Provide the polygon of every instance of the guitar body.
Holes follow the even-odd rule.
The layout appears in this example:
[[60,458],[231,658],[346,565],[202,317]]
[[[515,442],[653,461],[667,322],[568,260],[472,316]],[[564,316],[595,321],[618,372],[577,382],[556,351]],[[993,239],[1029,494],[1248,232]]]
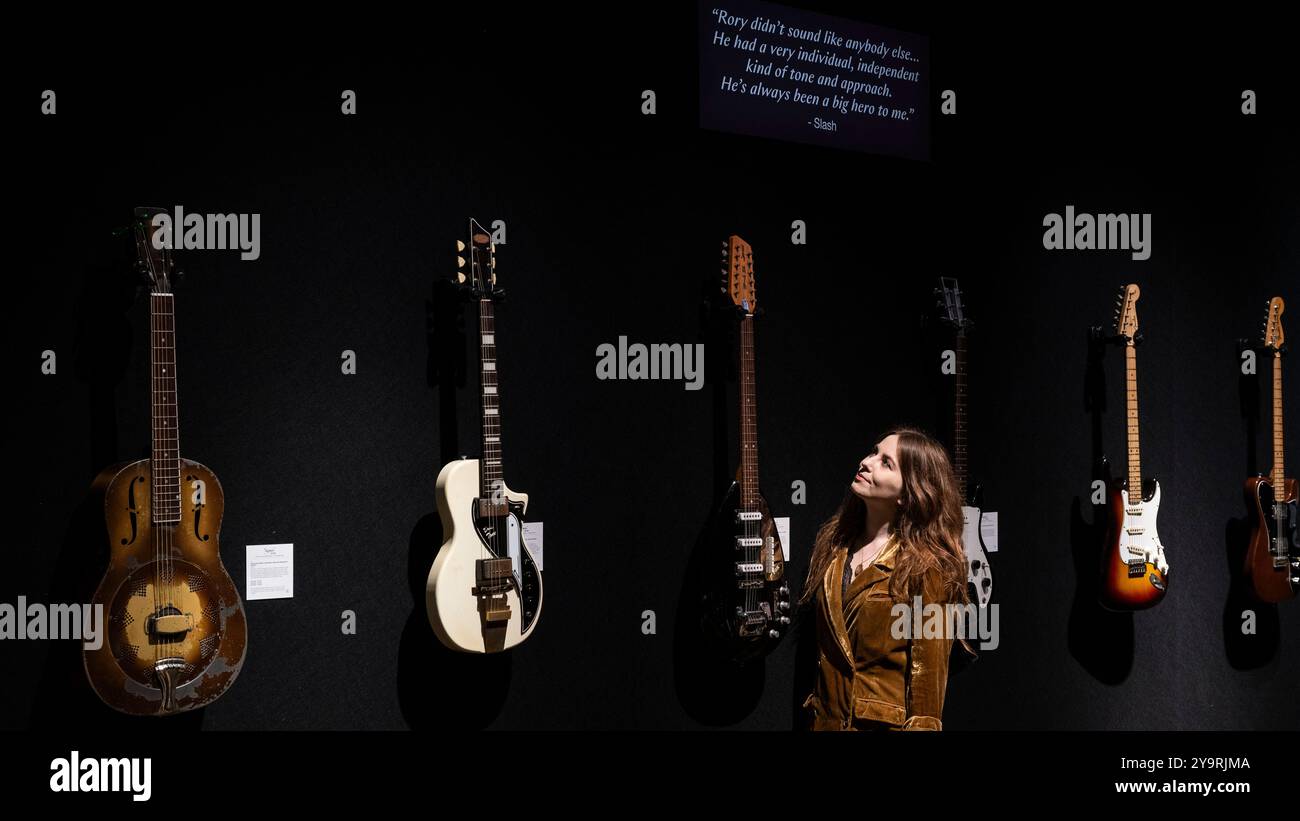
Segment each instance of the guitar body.
[[[109,567],[91,602],[104,608],[107,637],[98,650],[84,650],[84,663],[92,688],[108,706],[132,715],[165,715],[203,707],[223,694],[238,676],[245,657],[247,634],[245,615],[239,593],[221,561],[218,536],[225,503],[219,481],[208,467],[180,458],[181,505],[179,522],[163,525],[151,522],[151,461],[143,460],[108,468],[95,480],[95,489],[102,491],[109,544]],[[158,562],[157,544],[168,544]]]
[[1166,593],[1168,568],[1156,526],[1161,492],[1158,482],[1149,479],[1150,493],[1131,498],[1127,480],[1116,480],[1111,483],[1107,509],[1108,529],[1102,560],[1100,603],[1109,610],[1128,611],[1147,609],[1159,603]]
[[[767,655],[779,643],[789,624],[790,592],[784,572],[784,551],[776,526],[764,497],[758,496],[760,519],[750,522],[737,522],[741,501],[740,484],[733,481],[726,496],[714,516],[710,528],[709,564],[704,568],[701,626],[706,638],[724,655],[741,662]],[[738,564],[763,565],[763,572],[744,572],[745,583],[751,586],[742,589]],[[738,546],[738,540],[755,533],[763,544],[755,546]]]
[[[470,653],[486,653],[507,650],[528,638],[537,624],[543,595],[541,575],[523,538],[523,519],[529,497],[501,485],[510,514],[505,519],[505,533],[497,534],[498,554],[494,554],[488,546],[492,538],[493,519],[484,519],[477,514],[480,496],[479,459],[462,459],[444,465],[436,480],[437,504],[445,538],[426,582],[426,603],[430,623],[436,635],[450,649]],[[479,588],[478,561],[493,556],[512,559],[514,584],[499,594],[475,593]]]
[[992,586],[992,575],[986,550],[982,541],[981,522],[982,512],[980,508],[972,506],[963,506],[963,527],[962,542],[968,566],[968,585],[971,599],[977,601],[980,607],[986,607],[991,600]]
[[1296,586],[1292,580],[1300,571],[1300,540],[1297,536],[1297,479],[1284,479],[1285,493],[1281,499],[1276,498],[1274,485],[1267,477],[1253,477],[1245,483],[1245,496],[1252,515],[1252,530],[1244,565],[1244,573],[1255,596],[1262,602],[1276,603],[1295,596]]

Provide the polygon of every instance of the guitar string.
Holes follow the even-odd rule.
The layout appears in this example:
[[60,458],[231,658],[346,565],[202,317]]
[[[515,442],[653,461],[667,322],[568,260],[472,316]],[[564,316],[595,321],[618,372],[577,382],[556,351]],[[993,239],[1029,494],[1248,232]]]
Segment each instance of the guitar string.
[[[752,401],[753,381],[752,358],[752,317],[747,314],[742,320],[743,329],[742,338],[742,373],[744,380],[744,387],[742,391],[744,443],[747,448],[752,443],[754,432],[751,428],[752,424]],[[742,462],[742,508],[747,510],[751,507],[757,508],[754,490],[751,486],[753,481],[752,470],[753,454],[751,451]],[[746,613],[754,612],[757,605],[757,596],[753,584],[752,571],[745,573],[748,581],[745,592]],[[761,545],[756,549],[750,540],[745,549],[746,562],[752,565],[756,557],[761,558]],[[761,528],[756,528],[754,521],[745,521],[746,539],[751,540],[758,537]]]
[[[174,603],[174,571],[172,553],[175,514],[173,507],[177,502],[172,487],[174,471],[178,471],[178,450],[174,449],[172,438],[174,427],[169,414],[170,402],[168,395],[169,384],[175,378],[173,360],[168,354],[174,343],[174,335],[170,336],[169,320],[170,295],[160,295],[162,336],[159,354],[162,365],[160,410],[163,418],[162,444],[163,448],[163,485],[166,490],[164,501],[167,521],[162,528],[163,549],[164,610],[170,612]],[[166,658],[170,659],[174,654],[171,632],[164,632],[164,645],[166,649]]]
[[[153,356],[155,367],[153,390],[154,408],[154,457],[153,474],[155,478],[156,494],[155,511],[161,514],[156,525],[156,542],[160,551],[156,566],[156,587],[160,596],[153,613],[155,628],[163,610],[170,602],[169,558],[170,554],[169,524],[171,517],[171,499],[168,491],[170,464],[166,411],[167,403],[166,393],[168,364],[165,356],[167,327],[166,318],[166,298],[162,291],[154,294],[153,302],[156,331],[153,341]],[[169,634],[163,633],[160,641],[155,641],[163,660],[171,656]],[[155,661],[155,674],[161,673]]]
[[[151,422],[153,442],[151,451],[150,472],[151,481],[150,496],[151,525],[150,530],[154,559],[153,563],[154,575],[152,588],[153,614],[157,613],[160,607],[160,556],[158,503],[159,499],[157,474],[157,401],[156,384],[158,368],[156,354],[158,340],[157,325],[157,298],[156,293],[151,293],[150,304],[150,332]],[[159,658],[159,648],[155,636],[149,635],[149,623],[146,619],[144,626],[153,656],[153,667],[156,672]],[[152,258],[146,257],[148,264],[152,270]]]
[[[176,563],[173,548],[176,528],[179,524],[182,505],[181,492],[177,388],[174,295],[170,294],[165,298],[167,329],[167,341],[164,352],[168,360],[169,378],[164,380],[167,420],[170,437],[168,455],[169,504],[173,509],[172,521],[167,530],[167,554],[169,598],[171,609],[180,611],[176,571]],[[178,656],[180,640],[170,638],[173,634],[169,633],[169,656]],[[170,269],[170,254],[168,249],[164,249],[165,271]]]
[[[489,530],[487,544],[480,549],[487,552],[486,561],[491,562],[499,557],[498,533],[501,523],[498,516],[496,500],[499,494],[504,499],[504,490],[499,485],[500,479],[492,480],[496,472],[489,469],[489,448],[488,437],[494,435],[491,417],[488,413],[491,401],[487,392],[489,372],[487,368],[488,352],[487,334],[495,331],[488,328],[489,297],[491,288],[490,271],[485,271],[479,260],[480,250],[476,240],[475,222],[470,220],[470,246],[473,274],[479,283],[483,293],[479,301],[480,374],[480,386],[482,394],[482,430],[483,444],[480,469],[480,476],[489,480],[480,483],[482,492],[486,492],[489,515],[485,519]],[[492,563],[492,570],[484,578],[495,587],[497,579],[496,565]],[[499,432],[495,432],[499,448]]]

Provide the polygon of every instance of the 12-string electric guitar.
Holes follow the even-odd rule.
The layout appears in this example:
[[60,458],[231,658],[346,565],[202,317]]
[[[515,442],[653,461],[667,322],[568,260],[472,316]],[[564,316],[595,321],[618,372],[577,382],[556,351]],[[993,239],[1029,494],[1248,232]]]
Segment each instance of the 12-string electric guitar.
[[500,652],[527,640],[537,625],[543,598],[542,576],[523,537],[523,522],[529,496],[510,489],[503,480],[501,412],[496,347],[495,304],[504,294],[496,285],[495,248],[487,231],[471,218],[468,243],[457,241],[458,281],[479,308],[482,458],[462,459],[444,465],[436,480],[437,502],[445,540],[427,577],[426,600],[429,621],[438,638],[452,650],[475,653]]
[[759,487],[754,335],[753,324],[757,306],[752,249],[743,239],[734,235],[722,243],[722,293],[740,316],[740,464],[736,481],[732,482],[709,531],[715,534],[703,594],[704,631],[734,660],[741,662],[767,654],[782,639],[790,622],[790,593],[784,570],[784,552],[775,523]]
[[151,215],[163,209],[136,208],[134,228],[139,266],[150,282],[152,450],[149,459],[108,468],[98,475],[93,488],[103,495],[109,546],[109,566],[91,602],[104,608],[108,636],[99,649],[84,649],[85,669],[93,689],[106,704],[125,713],[143,715],[171,714],[204,706],[225,693],[240,672],[245,655],[247,630],[241,599],[220,558],[219,533],[224,507],[223,491],[215,475],[206,466],[180,457],[179,447],[174,303],[170,285],[174,274],[170,249],[156,247]]
[[1159,484],[1154,478],[1144,485],[1141,472],[1137,386],[1136,340],[1138,329],[1136,305],[1141,291],[1135,283],[1121,289],[1116,310],[1115,336],[1124,343],[1126,359],[1126,398],[1128,474],[1126,479],[1112,481],[1109,491],[1107,512],[1108,530],[1102,560],[1099,602],[1109,609],[1122,611],[1146,609],[1158,604],[1166,594],[1169,569],[1164,549],[1157,532],[1157,516],[1161,493]]
[[954,470],[960,492],[964,494],[962,542],[968,565],[968,585],[971,599],[978,602],[981,607],[989,605],[993,586],[991,568],[982,538],[981,525],[983,516],[980,506],[981,489],[969,481],[967,466],[968,431],[967,418],[967,332],[973,323],[967,316],[963,305],[961,291],[955,278],[941,277],[940,285],[936,292],[941,310],[941,320],[955,329],[955,377],[956,383],[952,449]]
[[1281,320],[1285,304],[1280,296],[1269,301],[1262,346],[1272,352],[1272,376],[1273,465],[1271,474],[1248,479],[1245,486],[1245,495],[1252,514],[1252,532],[1245,560],[1244,573],[1255,596],[1263,602],[1274,603],[1293,597],[1300,586],[1300,545],[1297,535],[1297,480],[1284,478],[1283,411],[1281,359],[1285,340]]

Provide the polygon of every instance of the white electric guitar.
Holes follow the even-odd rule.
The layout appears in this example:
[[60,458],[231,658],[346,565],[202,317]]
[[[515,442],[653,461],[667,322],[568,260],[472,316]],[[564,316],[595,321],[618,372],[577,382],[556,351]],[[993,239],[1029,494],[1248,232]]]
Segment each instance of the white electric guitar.
[[956,382],[952,452],[957,484],[965,500],[974,503],[962,506],[963,518],[962,542],[968,565],[968,589],[981,608],[989,604],[993,590],[992,574],[981,531],[982,512],[978,504],[979,490],[968,490],[967,451],[967,416],[966,331],[973,323],[965,314],[960,288],[955,278],[941,277],[940,286],[935,292],[939,297],[941,319],[955,329],[955,376]]
[[508,487],[503,480],[499,375],[496,356],[495,302],[503,295],[496,282],[494,246],[487,231],[471,218],[469,244],[458,241],[458,281],[479,307],[482,429],[481,459],[461,459],[443,466],[436,480],[437,502],[445,539],[429,574],[426,587],[426,603],[430,623],[438,638],[451,649],[474,653],[497,652],[511,648],[528,638],[536,627],[542,604],[542,576],[523,537],[523,519],[529,497]]

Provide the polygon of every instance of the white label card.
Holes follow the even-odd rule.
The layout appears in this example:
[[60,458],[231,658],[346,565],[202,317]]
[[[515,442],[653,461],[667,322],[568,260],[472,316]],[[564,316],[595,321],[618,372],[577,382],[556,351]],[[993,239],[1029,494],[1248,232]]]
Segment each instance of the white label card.
[[270,544],[268,545],[246,545],[246,600],[293,598],[293,544]]
[[534,522],[523,522],[523,539],[533,559],[538,572],[543,572],[543,522],[538,521]]
[[789,517],[774,517],[774,522],[778,532],[783,551],[785,561],[789,561],[791,557],[790,526],[790,521]]

